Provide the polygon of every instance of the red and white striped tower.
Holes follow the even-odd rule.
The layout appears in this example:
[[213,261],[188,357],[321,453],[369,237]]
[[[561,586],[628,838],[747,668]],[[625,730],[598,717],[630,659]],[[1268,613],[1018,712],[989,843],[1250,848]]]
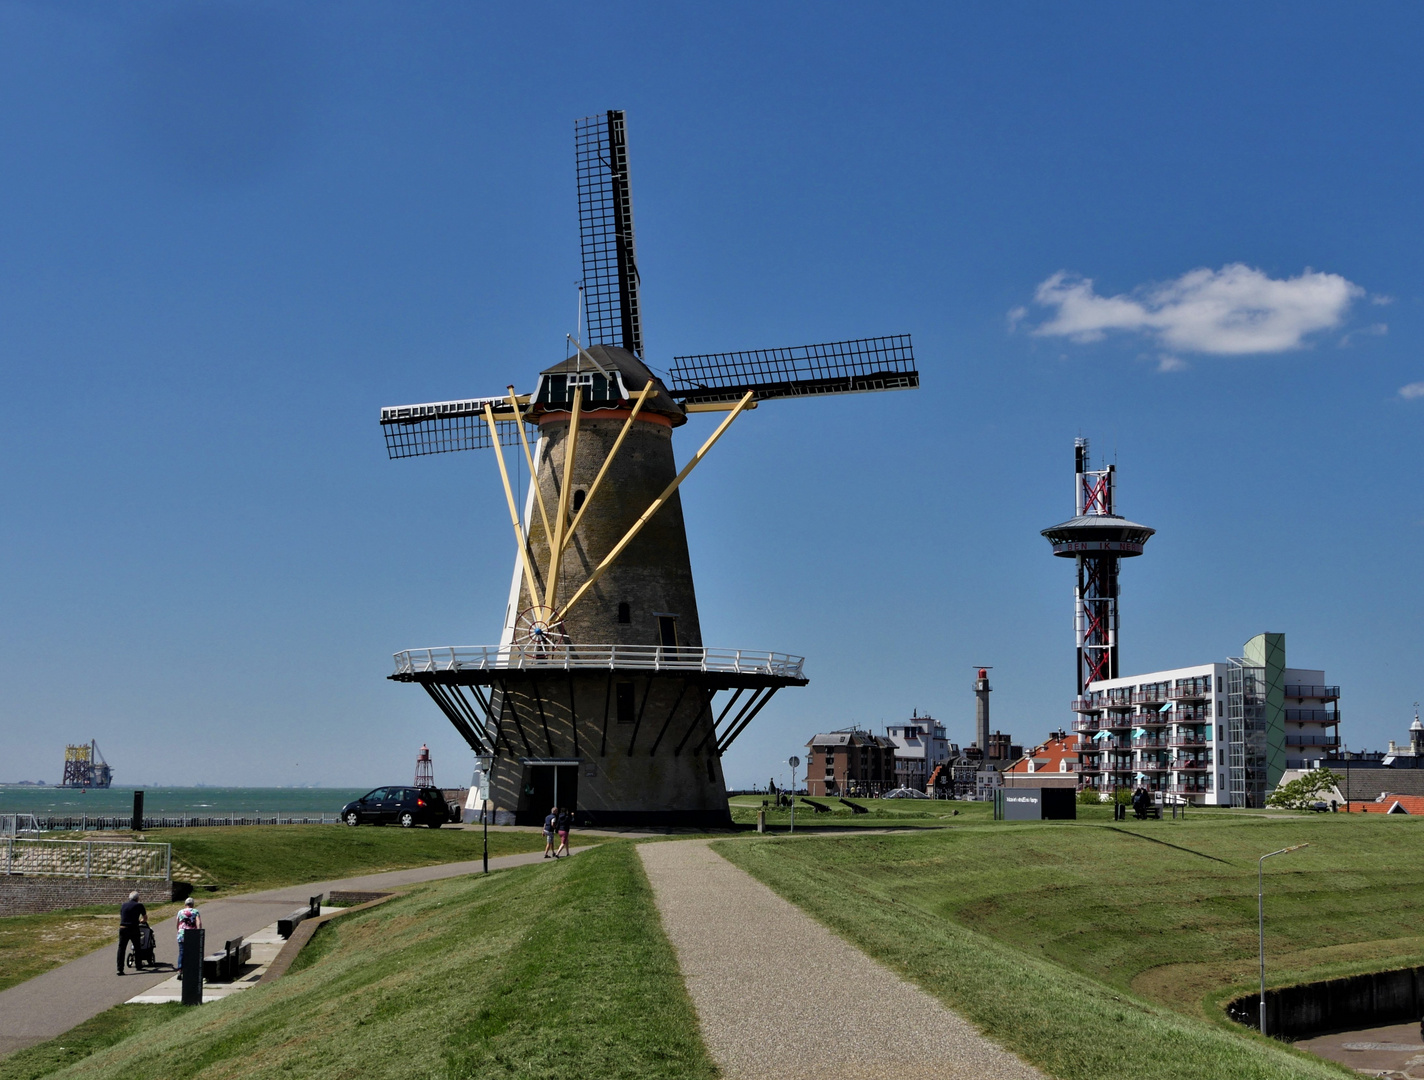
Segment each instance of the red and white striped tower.
[[417,787],[434,787],[433,764],[428,746],[423,744],[418,753],[414,783]]

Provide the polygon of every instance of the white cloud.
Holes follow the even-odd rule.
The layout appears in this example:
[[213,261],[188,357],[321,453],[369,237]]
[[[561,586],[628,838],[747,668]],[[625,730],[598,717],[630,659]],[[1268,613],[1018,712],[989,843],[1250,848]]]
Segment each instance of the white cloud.
[[1159,359],[1157,370],[1163,373],[1175,372],[1187,369],[1190,366],[1183,360],[1176,356],[1164,354]]
[[1041,283],[1034,294],[1037,304],[1054,309],[1054,314],[1032,332],[1041,336],[1065,336],[1077,342],[1097,341],[1113,330],[1146,334],[1173,351],[1236,355],[1278,352],[1301,347],[1306,335],[1339,326],[1353,300],[1365,291],[1339,275],[1307,271],[1294,278],[1272,279],[1262,272],[1238,263],[1215,270],[1200,267],[1164,284],[1141,287],[1129,294],[1102,297],[1093,290],[1093,280],[1061,271]]
[[1341,346],[1349,346],[1353,339],[1360,336],[1385,336],[1388,332],[1388,326],[1384,323],[1377,323],[1369,326],[1353,330],[1343,335],[1340,341]]
[[1424,382],[1415,382],[1401,387],[1398,391],[1398,395],[1407,400],[1412,400],[1424,397]]

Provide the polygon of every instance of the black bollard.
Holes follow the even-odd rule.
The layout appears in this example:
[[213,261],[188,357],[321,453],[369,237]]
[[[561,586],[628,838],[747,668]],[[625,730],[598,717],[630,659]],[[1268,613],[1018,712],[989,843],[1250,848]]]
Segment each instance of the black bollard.
[[182,1005],[202,1005],[203,979],[204,935],[203,929],[189,929],[184,932],[182,975]]
[[138,832],[143,830],[144,790],[135,790],[133,793],[133,806],[131,827],[132,831]]

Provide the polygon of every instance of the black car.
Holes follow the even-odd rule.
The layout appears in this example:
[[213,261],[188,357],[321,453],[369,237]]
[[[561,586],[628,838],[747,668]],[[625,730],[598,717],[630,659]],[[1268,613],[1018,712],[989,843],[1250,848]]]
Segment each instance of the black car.
[[342,820],[350,826],[393,823],[409,829],[421,824],[435,829],[451,820],[448,807],[439,788],[381,787],[345,805],[341,812]]

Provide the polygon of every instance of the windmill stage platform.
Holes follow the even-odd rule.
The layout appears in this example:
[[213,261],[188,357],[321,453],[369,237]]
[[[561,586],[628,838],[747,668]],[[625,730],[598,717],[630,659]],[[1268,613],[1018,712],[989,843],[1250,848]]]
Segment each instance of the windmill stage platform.
[[[725,826],[730,823],[715,763],[781,688],[807,685],[803,658],[783,653],[681,646],[571,644],[559,646],[448,647],[406,650],[396,654],[393,681],[419,683],[465,739],[515,767],[496,772],[492,802],[500,808],[495,823],[534,824],[554,805],[574,805],[580,824]],[[644,807],[629,810],[626,800],[630,786],[641,791]],[[712,796],[687,806],[689,793],[705,790]],[[713,695],[730,693],[713,713]]]

